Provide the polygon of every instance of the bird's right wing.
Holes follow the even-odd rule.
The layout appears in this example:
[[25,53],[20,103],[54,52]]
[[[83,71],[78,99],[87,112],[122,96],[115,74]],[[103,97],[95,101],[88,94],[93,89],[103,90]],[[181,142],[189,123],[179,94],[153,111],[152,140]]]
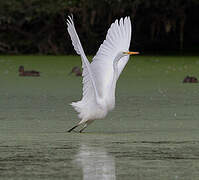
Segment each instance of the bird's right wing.
[[90,67],[90,64],[85,54],[78,36],[76,31],[72,17],[68,16],[67,23],[67,29],[72,41],[72,43],[76,52],[81,56],[82,62],[83,74],[82,72],[83,80],[83,98],[85,99],[89,97],[89,95],[94,94],[96,97],[97,98],[99,97],[95,83],[93,76],[93,73]]

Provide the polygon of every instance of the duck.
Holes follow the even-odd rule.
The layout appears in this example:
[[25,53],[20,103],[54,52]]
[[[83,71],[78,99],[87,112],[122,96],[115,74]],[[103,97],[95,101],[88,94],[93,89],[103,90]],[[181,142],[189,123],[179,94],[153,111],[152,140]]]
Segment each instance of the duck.
[[40,72],[34,70],[26,71],[24,70],[24,66],[20,65],[22,66],[19,66],[19,76],[30,76],[39,77],[40,76]]
[[198,83],[198,79],[197,78],[193,76],[188,76],[188,75],[184,78],[183,83]]
[[82,76],[82,71],[81,70],[78,66],[74,66],[69,74],[69,75],[73,73],[77,76]]

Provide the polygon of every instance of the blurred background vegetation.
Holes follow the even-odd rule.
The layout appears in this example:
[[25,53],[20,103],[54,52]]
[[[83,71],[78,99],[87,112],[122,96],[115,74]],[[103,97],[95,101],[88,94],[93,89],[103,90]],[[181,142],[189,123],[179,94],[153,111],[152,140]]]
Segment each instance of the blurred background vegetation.
[[133,34],[131,46],[132,50],[155,53],[172,51],[177,52],[199,52],[199,0],[99,0],[29,0],[0,0],[0,54],[73,54],[74,52],[69,36],[67,32],[65,22],[67,15],[73,14],[76,27],[85,51],[88,54],[95,54],[100,45],[104,40],[107,30],[112,22],[117,18],[127,16],[131,17],[133,25]]

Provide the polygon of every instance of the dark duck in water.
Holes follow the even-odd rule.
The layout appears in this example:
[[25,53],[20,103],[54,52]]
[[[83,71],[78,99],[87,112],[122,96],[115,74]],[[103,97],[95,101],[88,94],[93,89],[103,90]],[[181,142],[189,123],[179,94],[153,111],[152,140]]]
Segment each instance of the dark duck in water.
[[196,77],[192,76],[186,76],[183,81],[183,83],[198,83],[198,79]]
[[77,76],[82,76],[82,72],[80,68],[78,66],[74,66],[76,67],[73,67],[70,73],[69,74],[69,75],[73,73]]
[[19,76],[28,76],[39,77],[40,76],[40,72],[33,70],[26,71],[24,70],[24,66],[20,66],[19,69]]

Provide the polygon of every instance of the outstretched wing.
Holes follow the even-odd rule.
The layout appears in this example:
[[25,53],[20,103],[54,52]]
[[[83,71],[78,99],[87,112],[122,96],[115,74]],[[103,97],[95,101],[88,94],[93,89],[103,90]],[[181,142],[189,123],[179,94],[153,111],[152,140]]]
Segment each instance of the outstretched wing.
[[90,64],[85,54],[78,36],[74,25],[73,19],[69,16],[68,15],[67,24],[67,29],[72,41],[72,43],[76,52],[81,56],[82,62],[83,74],[82,72],[83,80],[83,98],[86,99],[87,97],[91,97],[91,95],[96,96],[97,99],[99,95],[98,94],[94,80],[93,75],[93,73],[90,67]]
[[[119,21],[117,20],[113,23],[112,24],[107,33],[106,38],[103,43],[100,47],[98,51],[91,64],[91,68],[93,72],[95,72],[94,76],[99,95],[102,96],[108,91],[112,82],[113,76],[113,62],[117,54],[122,51],[128,51],[129,49],[131,38],[131,24],[130,17],[126,17],[123,19],[122,17]],[[124,56],[123,59],[118,62],[118,78],[122,71],[128,61],[129,57],[130,56]]]

